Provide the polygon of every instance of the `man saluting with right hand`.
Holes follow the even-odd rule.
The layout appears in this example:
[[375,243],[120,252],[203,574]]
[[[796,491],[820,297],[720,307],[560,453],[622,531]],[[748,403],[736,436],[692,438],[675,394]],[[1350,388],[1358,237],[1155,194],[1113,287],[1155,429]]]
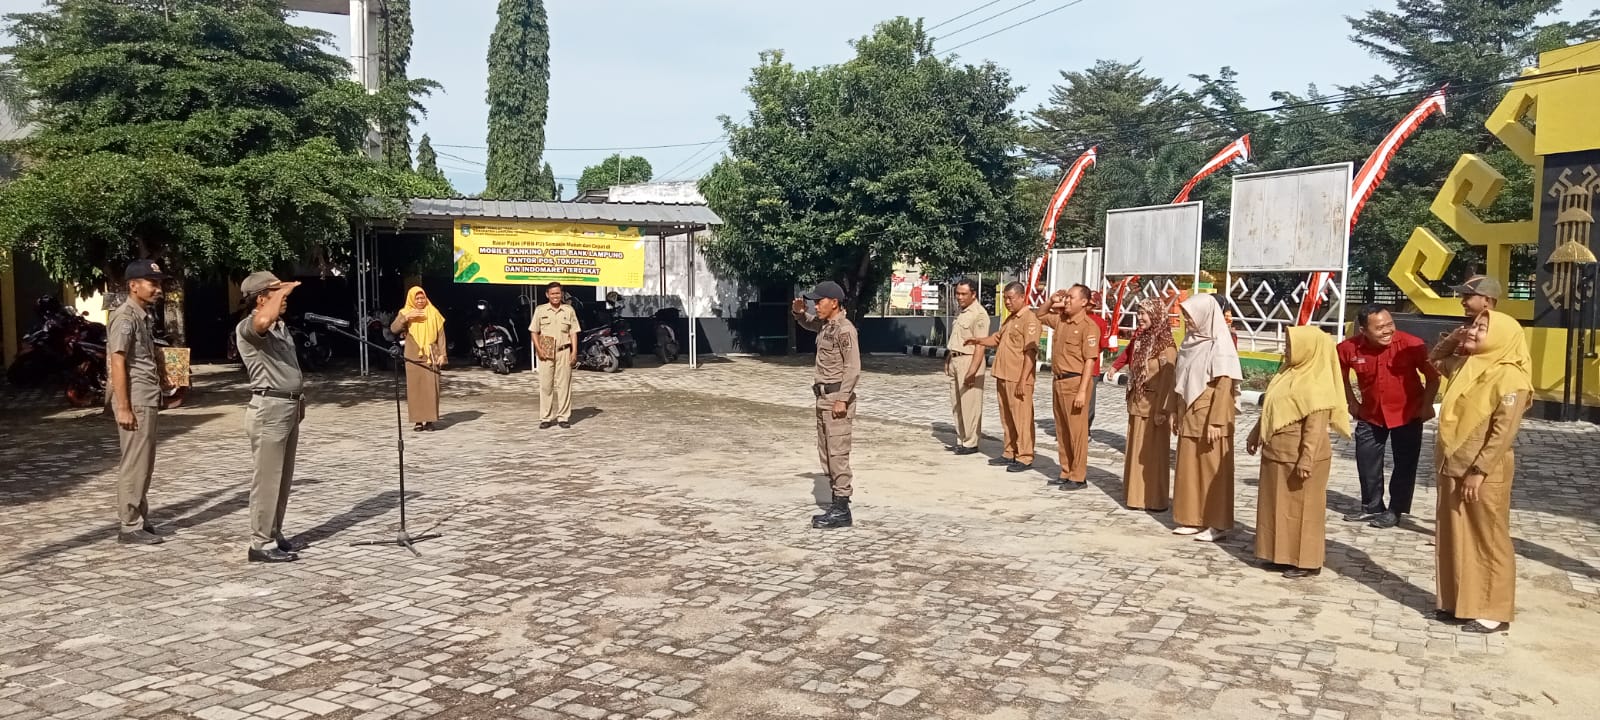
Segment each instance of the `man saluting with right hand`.
[[[837,283],[825,280],[803,297],[793,300],[792,311],[796,324],[817,334],[813,393],[816,398],[817,444],[819,458],[830,480],[832,502],[826,513],[812,517],[812,527],[824,529],[850,527],[853,523],[850,507],[853,475],[850,465],[853,420],[856,410],[855,388],[861,373],[857,330],[847,317],[842,304],[846,295]],[[816,308],[814,316],[806,314],[806,300],[814,301]]]

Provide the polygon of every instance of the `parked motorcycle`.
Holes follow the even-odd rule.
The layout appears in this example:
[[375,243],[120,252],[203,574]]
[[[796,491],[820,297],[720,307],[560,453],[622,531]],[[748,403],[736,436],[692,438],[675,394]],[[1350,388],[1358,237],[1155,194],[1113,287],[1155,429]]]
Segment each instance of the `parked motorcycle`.
[[46,295],[35,302],[35,310],[41,320],[40,327],[24,336],[17,357],[7,371],[7,381],[14,385],[26,387],[58,382],[64,384],[67,402],[74,407],[89,407],[103,402],[106,382],[106,327],[102,324],[88,321],[85,315],[69,310],[56,298]]
[[[370,342],[389,345],[401,343],[401,338],[390,330],[395,317],[392,311],[376,310],[369,313],[366,317],[365,322],[367,330],[366,337]],[[394,371],[398,362],[392,355],[382,355],[382,363],[385,370]]]
[[659,360],[664,364],[676,362],[680,349],[673,324],[680,316],[678,309],[673,307],[667,307],[659,310],[654,314],[654,329],[656,344],[656,354]]
[[518,364],[518,347],[519,341],[515,323],[494,318],[492,306],[486,301],[480,300],[476,303],[479,314],[472,327],[472,354],[480,366],[491,370],[497,374],[510,374]]

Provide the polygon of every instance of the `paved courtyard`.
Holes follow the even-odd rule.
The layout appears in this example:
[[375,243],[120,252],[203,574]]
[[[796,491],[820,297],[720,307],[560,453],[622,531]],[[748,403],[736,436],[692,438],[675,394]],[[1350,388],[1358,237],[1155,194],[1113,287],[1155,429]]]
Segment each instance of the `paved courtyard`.
[[[112,519],[116,439],[110,419],[35,396],[0,395],[0,718],[294,719],[487,718],[618,720],[645,718],[1119,719],[1124,718],[1600,718],[1600,513],[1600,429],[1529,422],[1522,433],[1513,520],[1519,569],[1518,615],[1509,635],[1471,636],[1432,621],[1434,484],[1423,482],[1416,521],[1387,532],[1339,522],[1358,494],[1348,443],[1340,448],[1330,493],[1328,569],[1318,578],[1293,582],[1253,565],[1249,532],[1212,545],[1169,535],[1170,517],[1121,508],[1122,392],[1101,386],[1089,491],[1069,494],[1044,487],[1056,471],[1046,386],[1040,383],[1040,471],[1015,475],[942,449],[951,436],[938,360],[868,357],[856,441],[857,527],[828,533],[807,527],[826,489],[813,448],[808,359],[742,359],[577,376],[575,427],[537,431],[533,376],[458,371],[447,379],[442,432],[406,435],[410,528],[443,534],[410,552],[352,542],[392,538],[398,524],[393,407],[385,378],[317,377],[285,531],[311,544],[299,564],[245,564],[247,465],[239,371],[205,368],[192,404],[164,415],[152,513],[178,531],[163,547],[118,546]],[[1244,530],[1254,526],[1256,462],[1240,453],[1238,515]],[[985,432],[1000,429],[991,406]]]

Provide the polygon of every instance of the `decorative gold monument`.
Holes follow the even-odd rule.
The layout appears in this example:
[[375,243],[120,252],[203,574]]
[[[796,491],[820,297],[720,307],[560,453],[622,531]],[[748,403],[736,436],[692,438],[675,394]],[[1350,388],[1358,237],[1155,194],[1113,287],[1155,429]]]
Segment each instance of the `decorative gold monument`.
[[[1578,322],[1590,329],[1594,313],[1579,318],[1585,277],[1592,277],[1595,264],[1595,195],[1600,192],[1600,44],[1600,40],[1541,54],[1538,68],[1526,70],[1486,121],[1486,127],[1521,161],[1532,168],[1536,183],[1530,219],[1497,223],[1485,222],[1477,212],[1495,203],[1507,179],[1477,155],[1463,155],[1445,180],[1430,211],[1471,245],[1485,248],[1485,272],[1512,288],[1511,259],[1515,247],[1537,245],[1538,268],[1531,297],[1507,297],[1499,307],[1525,324],[1533,356],[1536,393],[1541,400],[1560,401],[1568,387],[1568,377],[1576,367],[1584,405],[1600,406],[1600,363],[1580,350],[1581,367],[1571,362],[1568,343],[1569,325]],[[1464,279],[1443,277],[1455,255],[1435,234],[1420,226],[1413,231],[1388,276],[1426,316],[1461,317],[1458,299],[1437,295],[1428,282]]]

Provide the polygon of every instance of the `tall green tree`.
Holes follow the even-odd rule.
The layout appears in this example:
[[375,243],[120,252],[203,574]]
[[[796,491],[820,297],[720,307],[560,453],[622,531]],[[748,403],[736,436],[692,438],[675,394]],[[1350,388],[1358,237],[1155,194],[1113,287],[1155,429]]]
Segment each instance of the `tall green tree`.
[[551,200],[561,200],[561,190],[556,180],[553,168],[549,162],[543,164],[541,175],[541,183],[546,188],[548,193],[547,198]]
[[[411,15],[411,0],[383,0],[379,35],[377,39],[381,61],[380,83],[384,86],[403,85],[407,82],[414,30]],[[403,117],[387,118],[380,129],[383,157],[390,166],[397,169],[408,169],[412,168],[411,149],[411,115],[406,112]]]
[[549,94],[549,27],[543,0],[500,0],[497,25],[491,38],[488,53],[488,153],[484,198],[514,200],[550,200],[550,187],[541,177]]
[[712,261],[754,284],[808,283],[828,278],[843,285],[853,314],[877,294],[897,260],[918,260],[935,273],[1016,267],[1040,247],[1017,200],[1017,184],[1025,162],[1016,152],[1020,126],[1011,106],[1019,93],[1008,74],[994,65],[961,65],[936,55],[920,22],[899,18],[880,24],[872,34],[853,43],[856,57],[838,65],[798,70],[778,51],[763,53],[746,91],[754,106],[744,124],[723,118],[731,152],[700,183],[701,191],[726,224],[706,249]]
[[459,195],[437,165],[437,154],[432,145],[429,135],[424,133],[419,142],[417,150],[416,174],[433,189],[432,197],[455,197]]
[[368,130],[392,100],[387,94],[370,95],[348,78],[349,66],[331,51],[328,34],[290,24],[279,0],[57,0],[43,11],[8,15],[14,45],[5,49],[32,94],[34,133],[3,147],[27,159],[20,178],[0,188],[0,245],[33,256],[54,278],[93,287],[118,276],[120,265],[135,257],[153,257],[182,274],[232,275],[301,260],[336,265],[348,257],[351,221],[375,211],[399,214],[403,199],[418,194],[414,175],[388,170],[364,153]]
[[598,164],[586,167],[578,181],[578,192],[592,190],[605,189],[615,185],[646,183],[655,175],[652,166],[645,158],[637,156],[624,157],[619,152]]

